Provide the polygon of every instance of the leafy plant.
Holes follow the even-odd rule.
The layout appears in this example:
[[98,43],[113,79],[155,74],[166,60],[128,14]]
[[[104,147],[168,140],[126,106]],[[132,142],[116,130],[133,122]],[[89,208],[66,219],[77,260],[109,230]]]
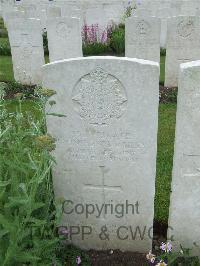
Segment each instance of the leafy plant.
[[0,38],[7,38],[8,37],[8,33],[6,28],[5,27],[4,22],[2,18],[0,18]]
[[131,17],[133,10],[136,9],[136,5],[134,3],[133,4],[131,0],[128,0],[128,3],[123,16],[122,20],[124,21],[127,19],[125,18]]
[[160,55],[162,56],[166,56],[166,49],[165,48],[161,48],[160,51]]
[[111,38],[110,45],[113,51],[117,53],[119,55],[123,54],[125,51],[125,30],[121,27],[119,27],[113,31],[111,35]]
[[43,46],[45,55],[48,55],[49,54],[48,43],[47,32],[44,32],[43,35]]
[[0,55],[4,55],[7,56],[11,55],[11,50],[8,38],[1,38],[0,41]]
[[84,56],[100,55],[104,54],[108,54],[112,52],[111,47],[110,49],[109,45],[100,43],[93,43],[95,44],[91,44],[83,45],[83,52]]
[[[0,159],[0,207],[1,211],[0,216],[0,265],[5,266],[38,265],[50,265],[57,263],[56,265],[61,265],[57,258],[56,253],[59,247],[59,239],[57,235],[57,226],[59,215],[58,209],[55,204],[51,177],[51,167],[55,161],[49,153],[49,151],[53,145],[52,140],[48,142],[44,142],[44,146],[38,145],[38,139],[45,135],[45,125],[43,116],[36,120],[30,112],[23,113],[21,109],[21,101],[20,99],[18,109],[14,112],[8,112],[6,102],[1,100],[0,107],[0,150],[1,154]],[[43,111],[43,106],[38,101],[38,107]]]
[[15,82],[10,82],[4,83],[6,82],[0,82],[0,90],[3,89],[4,91],[4,97],[7,98],[12,98],[18,96],[20,95],[18,94],[22,94],[23,98],[33,98],[34,96],[34,91],[36,87],[37,86],[31,86],[23,85],[19,83],[14,81]]

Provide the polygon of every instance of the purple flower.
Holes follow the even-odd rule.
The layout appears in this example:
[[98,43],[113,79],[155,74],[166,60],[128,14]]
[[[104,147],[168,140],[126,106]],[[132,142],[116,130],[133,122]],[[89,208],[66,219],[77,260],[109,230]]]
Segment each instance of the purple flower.
[[90,44],[100,43],[105,44],[107,43],[109,39],[109,35],[110,35],[112,30],[111,27],[109,29],[108,27],[104,29],[100,28],[98,24],[93,24],[90,26],[84,25],[82,30],[82,34],[83,42],[85,45]]
[[80,265],[81,264],[81,260],[80,256],[77,256],[76,261],[77,265]]
[[160,248],[161,250],[168,253],[172,251],[172,244],[168,242],[169,243],[163,243],[162,241]]

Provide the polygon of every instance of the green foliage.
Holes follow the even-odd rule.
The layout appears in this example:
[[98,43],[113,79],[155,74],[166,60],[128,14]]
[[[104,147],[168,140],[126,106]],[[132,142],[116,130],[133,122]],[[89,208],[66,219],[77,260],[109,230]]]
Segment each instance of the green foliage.
[[198,266],[200,265],[200,261],[198,257],[192,256],[191,257],[191,253],[192,249],[188,249],[184,248],[181,245],[180,249],[180,252],[162,252],[162,254],[158,257],[157,258],[158,261],[162,261],[160,260],[167,262],[167,265],[174,266]]
[[159,108],[159,118],[158,141],[157,165],[156,189],[155,202],[155,220],[165,224],[167,224],[168,220],[170,199],[171,185],[171,178],[173,161],[174,145],[175,130],[176,112],[176,104],[161,104]]
[[45,55],[49,55],[48,44],[47,32],[44,32],[43,35],[43,46]]
[[10,56],[1,56],[0,54],[0,81],[6,82],[9,81],[14,81],[13,67],[12,64],[12,57]]
[[165,56],[162,56],[161,54],[160,61],[160,84],[164,86],[165,76]]
[[4,91],[4,96],[7,98],[15,97],[19,98],[20,94],[22,98],[33,98],[34,96],[34,90],[36,86],[33,86],[23,85],[19,83],[14,81],[11,81],[6,83],[4,82],[0,82],[0,92],[2,88]]
[[123,27],[119,27],[117,28],[113,31],[111,35],[110,46],[115,53],[117,53],[117,55],[121,55],[121,54],[125,53],[125,31]]
[[6,37],[7,38],[8,37],[8,33],[6,28],[5,27],[4,22],[2,18],[0,18],[0,38],[5,38]]
[[89,266],[91,265],[91,261],[89,257],[84,251],[79,251],[81,250],[75,247],[70,245],[71,246],[63,247],[62,254],[62,260],[67,262],[66,265],[67,266],[77,266],[76,259],[79,255],[81,259],[81,266]]
[[[0,108],[0,149],[1,153],[0,160],[0,207],[1,211],[0,216],[0,265],[4,266],[39,265],[50,265],[57,262],[56,254],[59,244],[59,240],[56,233],[56,228],[59,215],[54,201],[50,168],[54,162],[48,151],[50,146],[37,146],[37,139],[44,134],[44,123],[43,116],[36,120],[30,112],[23,113],[21,107],[21,100],[19,103],[18,109],[14,112],[8,112],[7,105],[4,101],[1,101]],[[43,110],[41,103],[37,102],[38,109]]]
[[160,53],[161,56],[166,56],[166,49],[165,48],[161,48]]
[[131,3],[128,3],[128,5],[125,10],[124,14],[122,18],[122,21],[124,21],[128,18],[132,16],[133,13],[136,8],[136,5],[132,5]]
[[88,56],[103,55],[111,53],[111,49],[110,49],[109,45],[100,43],[95,43],[91,44],[83,45],[83,52],[84,56]]
[[0,38],[8,38],[8,33],[6,29],[0,29]]
[[11,55],[11,51],[10,44],[8,38],[0,38],[0,55],[6,55],[4,56],[8,55]]
[[176,88],[170,88],[164,87],[160,89],[160,102],[165,103],[177,103],[177,99],[178,89]]

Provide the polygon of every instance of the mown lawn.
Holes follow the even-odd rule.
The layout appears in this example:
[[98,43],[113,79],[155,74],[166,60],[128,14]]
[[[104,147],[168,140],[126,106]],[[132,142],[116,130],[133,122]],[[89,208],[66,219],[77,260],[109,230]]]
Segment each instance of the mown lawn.
[[160,61],[160,83],[163,84],[164,84],[165,76],[165,56],[161,56]]
[[0,44],[3,45],[7,45],[9,43],[9,39],[5,37],[0,37]]
[[159,111],[159,119],[158,142],[157,165],[156,191],[155,204],[155,219],[158,221],[164,222],[166,223],[168,219],[169,203],[170,199],[171,183],[171,179],[173,160],[174,141],[175,133],[176,111],[176,104],[160,104]]
[[14,81],[14,77],[12,65],[12,60],[11,56],[0,56],[0,81]]

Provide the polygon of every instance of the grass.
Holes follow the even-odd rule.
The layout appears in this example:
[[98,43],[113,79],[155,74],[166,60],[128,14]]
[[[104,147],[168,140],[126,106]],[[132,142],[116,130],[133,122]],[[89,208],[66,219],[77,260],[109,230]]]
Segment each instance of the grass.
[[[13,81],[14,79],[14,77],[12,65],[12,60],[11,56],[0,56],[0,82],[5,81]],[[160,68],[160,83],[164,84],[165,68],[165,56],[161,56]],[[48,63],[48,56],[45,56],[45,62]]]
[[165,56],[161,56],[160,59],[160,84],[163,84],[164,86],[165,74]]
[[11,56],[0,56],[0,81],[14,81],[14,77],[12,65],[12,60]]
[[[14,75],[13,71],[12,60],[11,56],[0,56],[0,82],[3,82],[14,81]],[[45,62],[48,63],[49,61],[48,57],[46,55],[45,57]]]
[[1,45],[5,45],[9,43],[9,39],[5,37],[0,37],[0,43]]
[[168,219],[169,206],[171,186],[171,178],[173,161],[174,139],[175,133],[176,111],[176,104],[161,104],[159,110],[159,119],[158,142],[157,165],[156,191],[155,204],[155,219],[161,222],[166,223]]

